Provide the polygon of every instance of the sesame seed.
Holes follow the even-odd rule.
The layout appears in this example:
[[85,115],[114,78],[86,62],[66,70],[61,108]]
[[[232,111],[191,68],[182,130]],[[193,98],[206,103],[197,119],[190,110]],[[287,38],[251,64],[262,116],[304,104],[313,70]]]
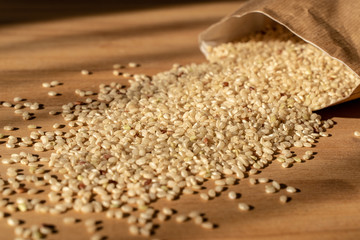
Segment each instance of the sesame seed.
[[19,97],[16,97],[12,100],[15,102],[19,102],[23,101],[23,98]]
[[130,234],[135,235],[139,235],[139,228],[135,225],[130,225],[129,230]]
[[282,203],[284,203],[288,202],[288,197],[286,195],[282,195],[279,197],[279,201]]
[[113,69],[117,69],[124,68],[124,66],[120,64],[114,64],[113,67]]
[[173,214],[173,210],[171,208],[165,207],[162,209],[162,212],[166,215],[172,215]]
[[53,87],[60,85],[60,82],[59,82],[55,80],[50,82],[50,86]]
[[216,193],[221,193],[224,189],[224,187],[222,186],[215,186],[215,189],[214,189]]
[[89,75],[92,73],[90,71],[83,69],[85,70],[81,70],[81,74],[84,75]]
[[191,211],[188,215],[189,217],[193,219],[199,216],[200,216],[200,212],[196,211]]
[[7,107],[9,107],[7,108],[14,106],[10,103],[8,102],[4,102],[3,101],[2,106]]
[[59,94],[57,92],[53,91],[49,91],[48,94],[50,96],[56,96]]
[[200,195],[199,195],[201,199],[206,201],[210,199],[209,198],[208,194],[204,193],[200,193]]
[[255,178],[249,178],[249,182],[251,185],[255,185],[257,183],[257,179]]
[[175,218],[176,222],[181,223],[185,222],[188,218],[186,215],[181,214],[175,217],[177,218],[176,219]]
[[249,211],[250,210],[250,206],[248,204],[244,203],[239,203],[238,206],[239,210],[244,211]]
[[44,82],[43,84],[42,82],[42,87],[46,88],[50,88],[51,87],[50,83]]
[[265,183],[269,182],[269,179],[267,178],[258,178],[258,182],[261,183]]
[[132,76],[130,73],[124,72],[122,75],[123,77],[128,78]]
[[268,193],[275,193],[276,191],[275,187],[271,185],[265,185],[265,192]]
[[293,193],[297,192],[296,188],[295,188],[291,186],[287,186],[286,189],[287,192],[289,193]]
[[7,125],[2,128],[7,131],[11,131],[15,130],[15,127]]
[[11,217],[7,219],[7,224],[10,226],[14,227],[19,225],[20,223],[21,222],[17,219],[11,218]]
[[167,219],[167,215],[166,215],[162,213],[158,213],[157,216],[158,220],[162,222],[166,220]]
[[359,137],[360,137],[360,132],[358,131],[354,131],[354,136]]
[[251,169],[249,172],[250,175],[254,175],[258,173],[258,170],[256,169]]
[[113,70],[113,72],[112,72],[114,76],[117,76],[121,75],[121,72],[117,70]]
[[50,111],[49,110],[49,115],[56,115],[57,113],[57,111],[52,111],[54,110]]
[[62,127],[62,125],[58,123],[55,123],[53,126],[54,129],[57,129]]
[[133,62],[129,62],[128,65],[130,68],[135,68],[140,66],[140,64]]
[[214,224],[213,224],[209,222],[205,222],[201,224],[201,227],[205,229],[213,229],[214,228]]
[[214,189],[210,189],[209,191],[208,189],[208,195],[211,199],[212,198],[216,197],[216,191]]
[[202,224],[204,220],[202,216],[197,216],[192,219],[194,219],[194,223],[197,225],[198,225]]
[[237,198],[237,194],[233,191],[230,191],[228,194],[229,199],[233,200]]

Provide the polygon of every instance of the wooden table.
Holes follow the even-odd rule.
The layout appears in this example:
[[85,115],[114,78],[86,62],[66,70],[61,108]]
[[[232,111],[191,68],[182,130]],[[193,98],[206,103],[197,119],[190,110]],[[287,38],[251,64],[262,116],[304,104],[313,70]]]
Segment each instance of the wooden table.
[[[4,125],[13,125],[20,128],[10,134],[18,137],[29,135],[30,131],[26,126],[31,123],[41,126],[44,131],[52,130],[51,126],[56,122],[64,122],[60,116],[48,116],[49,110],[60,110],[62,104],[81,99],[73,93],[76,88],[97,91],[99,84],[120,81],[126,82],[125,78],[112,75],[112,65],[116,63],[125,64],[131,61],[142,63],[140,68],[125,70],[131,73],[140,73],[153,74],[170,68],[173,63],[187,64],[193,62],[199,63],[206,61],[198,48],[197,36],[204,29],[239,6],[239,2],[212,2],[190,3],[186,1],[181,4],[165,4],[166,1],[155,2],[154,6],[136,1],[128,5],[115,1],[109,1],[100,6],[93,2],[82,2],[74,4],[69,1],[54,3],[43,1],[28,4],[22,0],[16,4],[4,3],[0,8],[0,101],[12,101],[17,95],[30,101],[44,104],[44,109],[34,111],[36,118],[27,122],[13,113],[13,109],[0,107],[0,133]],[[337,124],[329,131],[332,136],[327,138],[321,138],[313,150],[317,153],[314,159],[285,170],[275,161],[258,176],[267,177],[298,188],[300,192],[291,195],[291,201],[286,204],[279,204],[280,193],[272,194],[265,194],[263,184],[251,186],[246,178],[230,189],[240,193],[241,197],[236,200],[229,200],[226,192],[216,199],[207,202],[201,201],[198,195],[182,197],[174,202],[159,201],[154,204],[155,207],[167,206],[172,207],[180,213],[187,213],[192,210],[201,210],[209,220],[219,225],[215,230],[206,230],[197,226],[190,221],[182,224],[176,223],[174,218],[159,225],[152,238],[163,239],[360,239],[360,139],[353,136],[354,129],[360,130],[360,101],[357,100],[320,111],[322,117],[333,119]],[[55,225],[58,232],[49,236],[49,239],[89,239],[82,221],[68,227],[61,222],[64,215],[37,214],[32,211],[12,213],[13,217],[23,219],[25,226],[44,223],[51,223]],[[75,216],[83,220],[90,217],[102,220],[100,233],[111,239],[133,239],[142,238],[129,235],[126,220],[108,220],[102,214],[83,215],[70,210],[65,216]],[[57,97],[49,97],[46,89],[41,87],[41,82],[48,82],[58,80],[64,84],[54,89],[62,94]],[[0,154],[2,159],[20,151],[31,152],[31,148],[6,149],[4,140],[0,140]],[[0,221],[1,239],[13,239],[13,230],[4,219]],[[241,201],[249,203],[255,208],[246,213],[238,211],[237,203]],[[93,74],[85,77],[79,73],[83,69],[91,70]],[[8,166],[0,165],[1,178],[6,178],[5,170]],[[46,190],[35,197],[46,199]],[[10,195],[12,200],[19,196],[30,197],[25,194]],[[49,156],[49,151],[41,154],[41,156]],[[28,168],[24,168],[25,175]]]

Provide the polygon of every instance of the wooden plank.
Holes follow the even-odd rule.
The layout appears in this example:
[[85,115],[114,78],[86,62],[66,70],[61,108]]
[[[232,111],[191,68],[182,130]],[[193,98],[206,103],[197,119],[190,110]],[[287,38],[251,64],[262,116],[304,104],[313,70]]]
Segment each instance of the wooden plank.
[[[193,62],[199,63],[205,61],[197,46],[197,35],[208,26],[239,6],[238,2],[217,2],[213,3],[189,4],[138,9],[140,10],[101,12],[95,15],[97,5],[92,4],[92,11],[87,14],[48,18],[33,18],[37,21],[31,21],[31,15],[41,12],[40,7],[32,6],[33,13],[24,7],[18,7],[19,17],[11,21],[11,11],[6,11],[1,15],[0,36],[0,101],[10,101],[18,95],[30,101],[44,104],[44,109],[35,111],[36,118],[30,121],[24,121],[11,110],[0,106],[0,126],[13,125],[20,129],[11,133],[17,137],[29,135],[30,131],[26,127],[29,123],[41,126],[44,131],[51,130],[51,126],[56,122],[63,122],[60,116],[48,116],[48,110],[60,110],[62,104],[81,99],[73,93],[76,88],[97,91],[98,84],[119,81],[126,83],[126,79],[112,75],[112,65],[116,63],[124,64],[133,61],[143,64],[140,68],[127,70],[132,73],[145,73],[150,75],[170,68],[173,63],[187,64]],[[358,172],[360,168],[360,139],[353,136],[353,132],[360,129],[360,100],[329,108],[320,112],[323,117],[330,118],[338,123],[330,131],[332,137],[320,139],[314,149],[317,153],[314,159],[285,170],[275,161],[258,176],[268,177],[300,189],[298,193],[291,195],[292,199],[288,204],[280,204],[278,200],[279,194],[265,195],[263,185],[250,186],[247,180],[242,180],[231,189],[242,194],[236,201],[227,199],[226,193],[215,199],[205,203],[197,196],[184,196],[173,202],[159,201],[154,204],[155,207],[170,206],[183,213],[199,209],[205,213],[207,218],[219,226],[214,230],[205,230],[190,222],[179,224],[172,219],[159,225],[153,238],[164,239],[358,239],[360,235],[360,176]],[[63,215],[57,216],[17,212],[12,215],[25,221],[24,227],[37,223],[53,223],[59,233],[51,235],[50,239],[89,239],[82,222],[67,227],[62,222]],[[101,214],[83,215],[71,211],[65,215],[75,216],[82,219],[92,217],[103,220],[101,233],[111,239],[137,239],[129,235],[126,220],[108,220]],[[59,80],[63,85],[55,88],[62,96],[50,98],[47,94],[48,89],[42,88],[40,83]],[[3,239],[13,239],[13,229],[8,227],[5,220],[0,220],[0,229]],[[0,154],[2,159],[20,151],[31,151],[26,149],[6,149],[2,140],[0,140]],[[247,202],[255,207],[252,211],[244,213],[238,211],[236,204],[241,201]],[[81,69],[91,70],[94,74],[85,77],[80,74]],[[5,177],[6,166],[0,165],[0,177]],[[47,190],[35,197],[45,199]],[[75,9],[69,2],[63,9]],[[29,197],[24,194],[10,196],[12,200],[19,196]],[[11,9],[11,5],[5,5],[5,9]],[[46,157],[50,153],[40,153]],[[6,24],[6,18],[12,23]],[[21,18],[21,14],[27,17]]]

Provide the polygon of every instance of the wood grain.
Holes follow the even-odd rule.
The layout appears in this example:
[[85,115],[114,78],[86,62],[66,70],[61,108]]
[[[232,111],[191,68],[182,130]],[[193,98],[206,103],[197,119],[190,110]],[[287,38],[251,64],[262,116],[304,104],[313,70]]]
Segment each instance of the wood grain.
[[[20,128],[10,134],[18,137],[27,135],[31,132],[25,127],[29,124],[37,124],[47,132],[55,122],[64,123],[60,116],[48,116],[48,110],[60,110],[62,104],[82,99],[74,94],[76,88],[97,91],[98,84],[119,81],[126,83],[126,79],[112,75],[112,65],[116,63],[125,64],[131,61],[141,63],[141,68],[127,69],[130,73],[145,73],[150,75],[170,68],[173,63],[187,64],[193,62],[199,63],[205,61],[198,48],[197,35],[208,26],[239,7],[239,2],[205,2],[195,4],[169,5],[135,9],[126,12],[114,7],[114,11],[96,11],[96,5],[92,4],[93,11],[81,15],[81,5],[64,5],[63,9],[78,9],[80,13],[56,17],[34,17],[32,22],[31,14],[41,13],[41,7],[17,7],[17,15],[11,15],[11,6],[5,4],[0,20],[0,101],[10,101],[18,95],[32,102],[44,103],[44,109],[34,111],[36,118],[26,122],[13,113],[13,109],[0,107],[0,133],[4,125],[13,125]],[[360,101],[356,100],[320,111],[322,117],[333,119],[337,124],[329,131],[332,136],[328,138],[321,138],[313,150],[317,153],[314,159],[285,170],[275,161],[258,176],[268,177],[297,188],[301,191],[292,195],[288,204],[280,204],[278,199],[281,194],[265,195],[263,185],[250,186],[246,178],[230,189],[240,193],[241,197],[236,200],[229,200],[225,193],[213,200],[206,202],[201,201],[198,195],[184,196],[174,202],[162,201],[154,203],[155,207],[169,206],[182,213],[200,209],[208,219],[219,226],[213,230],[205,230],[190,222],[179,224],[172,219],[160,224],[152,238],[165,239],[360,239],[360,139],[353,136],[354,129],[360,130]],[[69,226],[62,224],[63,215],[57,216],[16,212],[12,216],[25,220],[24,226],[30,226],[37,223],[53,223],[59,232],[52,235],[48,239],[89,239],[82,222]],[[104,214],[83,215],[72,211],[65,214],[83,219],[94,217],[103,221],[101,233],[109,239],[142,239],[128,234],[128,226],[125,220],[111,220],[104,218]],[[57,97],[49,97],[46,89],[41,87],[41,82],[48,82],[54,80],[60,81],[64,84],[55,88],[62,95]],[[2,159],[20,151],[32,152],[30,148],[6,149],[4,141],[0,139],[0,154]],[[7,226],[6,220],[0,220],[1,239],[13,239],[13,229]],[[250,203],[254,207],[253,211],[242,213],[236,208],[239,201]],[[81,69],[89,69],[93,74],[85,77],[80,74]],[[7,166],[0,165],[0,176],[6,179],[5,172]],[[46,190],[35,197],[46,199]],[[12,200],[21,195],[27,197],[26,194],[11,195]],[[211,182],[206,182],[205,187],[211,186]],[[49,156],[49,151],[40,155]]]

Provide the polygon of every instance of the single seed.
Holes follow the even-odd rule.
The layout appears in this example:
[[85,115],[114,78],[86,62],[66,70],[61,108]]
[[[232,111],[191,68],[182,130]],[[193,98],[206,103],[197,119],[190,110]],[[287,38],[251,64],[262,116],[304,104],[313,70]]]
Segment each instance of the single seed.
[[275,193],[276,191],[276,189],[271,185],[266,185],[265,188],[265,192],[268,193]]
[[135,225],[130,225],[129,230],[130,234],[135,235],[139,235],[139,228]]
[[11,131],[15,130],[15,127],[7,125],[2,128],[7,131]]
[[95,234],[91,236],[90,239],[91,240],[101,240],[103,238],[102,235],[98,234]]
[[20,97],[16,97],[12,100],[15,102],[20,102],[24,99]]
[[81,70],[81,74],[84,75],[89,75],[92,73],[90,71],[83,69],[85,70]]
[[173,210],[171,208],[165,207],[162,209],[162,211],[165,215],[169,215],[168,216],[173,214]]
[[249,182],[251,185],[255,185],[257,183],[257,179],[255,178],[249,178]]
[[11,218],[11,217],[7,219],[7,224],[10,226],[14,227],[19,225],[20,223],[21,222],[17,219]]
[[96,220],[94,219],[88,219],[84,221],[84,225],[87,227],[96,226]]
[[224,189],[224,187],[222,186],[215,186],[215,192],[217,193],[221,193]]
[[200,193],[200,197],[201,199],[206,201],[210,199],[209,198],[208,194],[204,193]]
[[125,67],[120,64],[115,64],[114,63],[113,68],[116,69],[124,68]]
[[354,131],[354,136],[359,137],[360,137],[360,132],[358,131]]
[[248,204],[244,203],[239,203],[238,206],[239,210],[244,211],[249,211],[250,210],[250,206]]
[[251,169],[249,172],[250,175],[254,175],[258,173],[258,170],[256,169]]
[[230,191],[228,194],[229,199],[233,200],[237,198],[237,194],[233,191]]
[[7,102],[3,102],[2,105],[2,106],[7,107],[12,107],[13,105],[11,103]]
[[57,92],[53,91],[49,91],[48,94],[50,96],[56,96],[59,94]]
[[188,215],[189,217],[193,219],[197,217],[198,216],[200,216],[200,212],[196,211],[191,211]]
[[284,168],[289,168],[291,165],[291,163],[285,162],[280,165]]
[[185,215],[181,214],[175,217],[177,218],[176,219],[175,218],[176,222],[180,223],[184,222],[189,218]]
[[121,75],[121,72],[117,70],[113,70],[113,72],[112,72],[114,76],[117,76]]
[[130,62],[129,61],[128,66],[132,68],[139,67],[140,65],[134,62]]
[[50,88],[51,86],[49,83],[45,82],[43,84],[42,82],[42,87],[46,88]]
[[288,197],[285,195],[281,195],[279,199],[279,200],[281,203],[285,203],[288,202]]
[[265,183],[269,182],[269,179],[267,178],[258,178],[258,182],[261,183]]
[[293,193],[297,192],[297,189],[291,186],[288,186],[287,185],[286,190],[288,193]]
[[162,213],[158,213],[157,216],[158,220],[162,222],[166,220],[167,219],[167,215],[166,215]]
[[211,198],[217,197],[216,196],[216,191],[214,189],[210,189],[208,192],[208,196]]
[[50,84],[53,88],[54,87],[60,85],[60,83],[58,81],[54,80],[55,81],[51,81]]
[[213,229],[214,228],[214,224],[213,224],[210,222],[205,222],[201,224],[201,227],[207,229]]
[[202,224],[203,222],[204,221],[202,216],[196,216],[194,219],[194,223],[198,225]]

